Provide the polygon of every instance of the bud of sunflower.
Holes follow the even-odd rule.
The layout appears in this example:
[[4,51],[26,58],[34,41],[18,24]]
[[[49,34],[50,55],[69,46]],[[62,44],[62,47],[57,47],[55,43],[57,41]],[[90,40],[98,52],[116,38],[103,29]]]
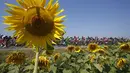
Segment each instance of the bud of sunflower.
[[81,50],[82,49],[78,46],[77,46],[73,49],[75,49],[75,52],[80,52]]
[[89,45],[88,43],[88,51],[91,52],[96,51],[94,50],[98,49],[98,45],[94,43],[90,43]]
[[15,52],[10,54],[9,54],[6,59],[6,63],[13,64],[11,63],[16,64],[20,64],[24,62],[25,58],[26,58],[25,53],[21,52]]
[[130,47],[129,44],[122,44],[119,48],[123,51],[130,51]]
[[117,60],[117,65],[116,63],[117,68],[120,68],[118,69],[123,68],[127,61],[125,60],[127,59],[121,58]]
[[60,55],[60,53],[56,53],[54,56],[54,62],[55,62],[59,59]]
[[107,47],[105,44],[104,49],[108,49],[108,45]]
[[97,49],[92,52],[96,53],[105,54],[107,53],[102,49]]
[[69,52],[73,52],[75,48],[75,46],[71,45],[67,46],[67,49],[65,49]]
[[81,49],[80,52],[83,53],[86,51],[83,49]]
[[89,57],[91,63],[94,61],[95,57],[95,55],[93,55]]
[[43,56],[39,56],[38,66],[41,68],[48,69],[50,68],[50,64],[48,59],[47,58]]

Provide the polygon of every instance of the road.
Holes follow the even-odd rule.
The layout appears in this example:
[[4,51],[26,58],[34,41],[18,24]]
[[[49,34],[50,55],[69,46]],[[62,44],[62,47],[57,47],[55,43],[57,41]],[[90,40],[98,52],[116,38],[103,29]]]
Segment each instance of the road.
[[[27,49],[31,49],[31,48],[19,47],[11,47],[7,48],[0,48],[0,50],[22,50],[23,48],[23,50]],[[65,49],[67,47],[65,46],[54,46],[55,49]],[[87,46],[81,46],[81,48],[85,47]]]

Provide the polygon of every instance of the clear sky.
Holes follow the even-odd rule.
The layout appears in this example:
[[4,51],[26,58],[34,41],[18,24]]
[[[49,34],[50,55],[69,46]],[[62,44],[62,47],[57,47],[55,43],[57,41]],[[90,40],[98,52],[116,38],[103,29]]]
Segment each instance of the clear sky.
[[[119,36],[130,37],[130,0],[59,0],[61,7],[59,8],[64,8],[65,10],[66,11],[62,14],[66,14],[67,16],[65,19],[64,25],[66,26],[66,29],[65,29],[67,33],[66,32],[65,36],[75,36],[73,35],[82,36],[100,36],[98,37],[107,36]],[[7,13],[5,13],[4,9],[6,6],[5,7],[4,2],[6,2],[16,4],[16,1],[14,0],[1,0],[0,3],[0,16],[7,15]],[[2,23],[3,18],[1,16],[0,18],[0,33],[2,34],[11,35],[13,34],[4,30],[4,28],[7,27],[3,24]]]

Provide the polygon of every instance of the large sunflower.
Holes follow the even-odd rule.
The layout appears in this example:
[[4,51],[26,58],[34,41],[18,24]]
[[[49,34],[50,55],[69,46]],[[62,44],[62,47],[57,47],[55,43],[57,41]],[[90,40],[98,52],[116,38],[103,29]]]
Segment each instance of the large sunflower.
[[48,44],[51,45],[53,40],[54,42],[57,39],[61,39],[63,33],[65,33],[64,28],[65,26],[62,24],[61,23],[65,20],[61,20],[65,17],[65,15],[61,16],[58,15],[64,11],[63,9],[59,10],[59,4],[57,0],[54,4],[54,0],[49,0],[48,4],[46,4],[46,0],[15,0],[21,5],[19,6],[15,5],[6,3],[9,9],[5,10],[11,15],[9,16],[4,16],[5,20],[4,19],[4,23],[9,25],[7,29],[15,31],[14,34],[18,39],[17,38],[17,42],[22,43],[26,42],[28,45],[33,44],[33,45],[42,47],[46,48],[47,43]]

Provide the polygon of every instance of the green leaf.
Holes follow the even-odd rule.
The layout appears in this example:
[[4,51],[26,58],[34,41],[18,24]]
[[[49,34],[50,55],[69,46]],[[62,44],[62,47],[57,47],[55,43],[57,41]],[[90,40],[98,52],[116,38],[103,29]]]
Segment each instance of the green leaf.
[[9,69],[11,70],[7,73],[19,73],[19,68],[15,66]]
[[74,67],[76,67],[76,64],[74,63],[69,64]]
[[8,69],[10,70],[14,70],[18,68],[17,66],[10,65]]
[[54,72],[52,73],[56,73],[57,68],[53,65],[51,65],[50,67],[50,71],[51,70]]
[[64,63],[63,61],[58,59],[56,62],[57,65],[60,66]]
[[91,69],[91,65],[89,64],[85,64],[85,68],[90,69]]
[[79,63],[81,63],[85,61],[81,59],[76,61]]
[[109,73],[116,73],[116,69],[113,67],[111,67],[111,69]]
[[54,50],[54,46],[52,46],[48,44],[47,45],[47,50]]
[[71,55],[67,53],[64,53],[65,57],[70,58]]
[[81,73],[90,73],[85,69],[81,69],[80,72]]
[[34,69],[34,65],[31,64],[31,65],[25,67],[24,70],[24,71],[29,70],[33,70]]
[[96,67],[101,73],[103,69],[100,64],[94,64],[95,68]]
[[9,70],[11,71],[7,72],[8,73],[20,73],[16,70]]
[[73,73],[71,72],[73,71],[69,70],[64,69],[63,72],[64,73]]

